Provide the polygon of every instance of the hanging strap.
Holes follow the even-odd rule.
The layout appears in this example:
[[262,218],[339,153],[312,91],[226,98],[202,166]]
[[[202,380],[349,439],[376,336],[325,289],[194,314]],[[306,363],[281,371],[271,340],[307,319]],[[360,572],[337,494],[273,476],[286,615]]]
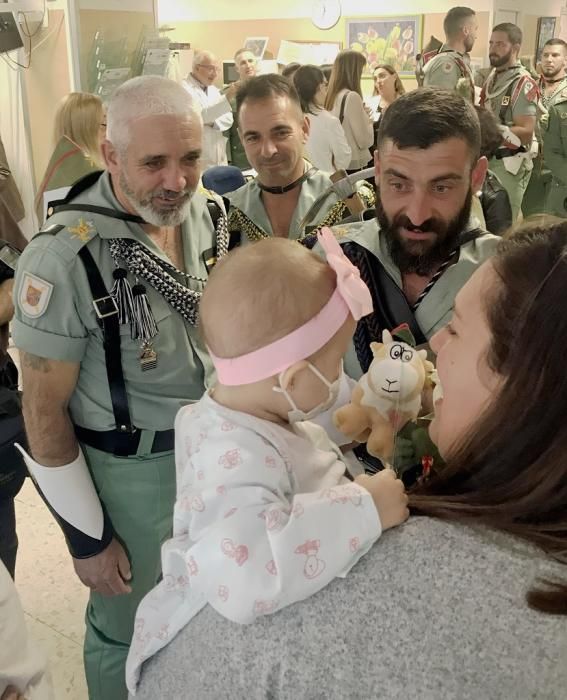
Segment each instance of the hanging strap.
[[[106,368],[113,413],[118,434],[133,434],[137,429],[132,425],[122,365],[120,331],[118,308],[114,298],[110,296],[100,272],[88,248],[84,246],[78,252],[84,266],[93,300],[93,304],[98,322],[102,329]],[[118,444],[114,454],[122,454]]]
[[346,101],[350,93],[348,90],[343,97],[341,103],[339,118],[340,123],[342,124],[344,119],[344,115],[345,111]]

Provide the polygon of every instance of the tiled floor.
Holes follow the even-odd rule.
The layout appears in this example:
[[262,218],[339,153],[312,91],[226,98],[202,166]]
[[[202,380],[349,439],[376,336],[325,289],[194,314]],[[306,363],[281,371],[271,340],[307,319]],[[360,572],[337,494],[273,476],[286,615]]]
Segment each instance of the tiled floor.
[[58,526],[28,479],[16,500],[18,538],[20,542],[17,561],[16,584],[25,613],[29,633],[34,642],[43,649],[48,658],[54,685],[56,700],[86,700],[87,693],[82,660],[82,642],[84,634],[84,624],[83,620],[87,597],[87,590],[80,582],[74,572],[71,559]]

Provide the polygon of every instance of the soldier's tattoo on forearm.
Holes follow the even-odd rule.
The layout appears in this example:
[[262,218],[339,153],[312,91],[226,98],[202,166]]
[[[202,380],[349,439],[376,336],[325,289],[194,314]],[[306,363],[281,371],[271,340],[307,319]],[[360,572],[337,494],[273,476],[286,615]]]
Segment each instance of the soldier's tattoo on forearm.
[[22,365],[31,369],[45,373],[47,373],[50,371],[49,360],[45,358],[41,357],[25,352],[21,352],[20,355]]

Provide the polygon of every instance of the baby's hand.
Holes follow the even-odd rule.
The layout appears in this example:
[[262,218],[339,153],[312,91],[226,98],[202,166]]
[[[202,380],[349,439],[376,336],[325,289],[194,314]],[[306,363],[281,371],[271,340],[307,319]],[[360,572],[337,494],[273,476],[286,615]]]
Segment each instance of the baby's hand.
[[409,517],[408,500],[403,483],[396,476],[392,469],[386,469],[374,475],[360,475],[354,481],[370,492],[377,510],[383,530],[396,526],[402,523]]

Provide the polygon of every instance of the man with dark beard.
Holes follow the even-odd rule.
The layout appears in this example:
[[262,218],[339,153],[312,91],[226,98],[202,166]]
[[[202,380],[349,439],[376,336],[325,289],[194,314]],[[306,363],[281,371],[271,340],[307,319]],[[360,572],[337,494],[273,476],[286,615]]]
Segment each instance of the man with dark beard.
[[487,167],[486,158],[480,156],[481,139],[479,122],[473,105],[455,93],[433,88],[423,88],[400,97],[387,111],[380,126],[375,161],[377,198],[376,219],[333,229],[345,252],[358,267],[374,297],[374,313],[360,321],[355,334],[354,343],[346,358],[345,369],[350,376],[357,378],[366,371],[372,359],[370,342],[381,339],[381,332],[407,322],[418,343],[423,344],[450,319],[455,296],[479,264],[492,255],[500,239],[478,228],[476,220],[470,216],[473,193],[480,191]]
[[160,547],[171,531],[175,495],[174,418],[181,405],[200,399],[213,368],[196,325],[199,299],[211,265],[228,250],[227,222],[222,200],[196,191],[199,184],[202,124],[184,87],[163,78],[146,76],[126,82],[113,95],[108,106],[108,129],[103,151],[108,171],[94,174],[74,186],[64,204],[56,208],[43,231],[31,241],[19,261],[14,288],[15,313],[14,340],[20,351],[23,379],[23,410],[31,454],[24,454],[29,469],[65,535],[79,579],[90,588],[85,645],[85,665],[90,700],[120,700],[127,697],[124,670],[137,604],[160,577]]
[[[567,206],[564,202],[567,195],[567,128],[566,117],[561,117],[567,110],[567,43],[558,37],[547,40],[543,48],[541,60],[541,77],[539,85],[541,96],[542,108],[539,120],[539,134],[540,152],[534,162],[534,168],[522,204],[522,210],[524,217],[540,213],[554,213],[563,217],[567,216]],[[558,202],[559,207],[553,205]]]
[[481,91],[481,106],[491,110],[500,123],[503,138],[501,147],[490,162],[490,168],[496,175],[509,194],[513,221],[517,219],[521,209],[522,199],[527,188],[533,167],[532,159],[537,154],[537,144],[534,140],[539,92],[538,86],[530,74],[522,65],[518,58],[522,42],[522,31],[515,24],[503,23],[494,27],[489,43],[489,59],[493,69]]

